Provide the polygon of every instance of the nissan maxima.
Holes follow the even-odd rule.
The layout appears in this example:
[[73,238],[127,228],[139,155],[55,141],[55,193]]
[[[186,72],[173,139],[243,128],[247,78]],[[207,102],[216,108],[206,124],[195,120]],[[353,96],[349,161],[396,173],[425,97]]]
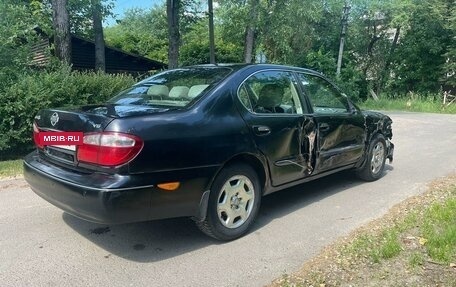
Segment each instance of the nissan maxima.
[[[42,110],[34,117],[33,130],[36,149],[24,158],[24,177],[35,193],[70,214],[89,221],[107,224],[117,224],[177,217],[191,217],[203,232],[219,240],[232,240],[245,234],[255,222],[263,196],[271,193],[343,170],[351,170],[367,182],[382,178],[386,159],[393,160],[392,120],[382,113],[362,111],[322,74],[308,69],[277,65],[201,65],[165,71],[143,80],[104,103],[77,107],[51,108]],[[77,133],[82,137],[74,144],[57,142],[68,133]],[[56,135],[53,142],[45,142],[43,136]]]

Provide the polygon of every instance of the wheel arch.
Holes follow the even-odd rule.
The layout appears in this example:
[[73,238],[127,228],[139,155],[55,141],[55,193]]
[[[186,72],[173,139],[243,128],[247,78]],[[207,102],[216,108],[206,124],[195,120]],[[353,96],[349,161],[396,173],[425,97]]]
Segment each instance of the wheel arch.
[[243,154],[238,154],[230,158],[222,164],[215,174],[212,177],[207,186],[205,191],[202,196],[200,202],[198,215],[193,218],[198,222],[201,222],[205,220],[207,213],[208,204],[210,189],[214,181],[221,171],[228,166],[238,164],[245,164],[253,168],[257,174],[259,179],[262,191],[261,191],[263,195],[269,179],[268,170],[267,166],[266,159],[251,153],[241,153]]
[[[375,181],[381,177],[384,169],[385,161],[387,157],[388,153],[387,139],[381,131],[377,131],[371,135],[369,141],[366,145],[366,151],[361,165],[358,166],[356,170],[356,175],[361,179],[367,181]],[[372,164],[374,164],[373,149],[375,143],[380,143],[378,142],[383,141],[384,153],[381,164],[378,171],[372,171]]]
[[382,130],[377,128],[377,129],[373,131],[373,132],[369,134],[368,140],[366,142],[366,146],[367,150],[369,149],[373,139],[378,135],[382,135],[386,139],[385,135]]
[[266,185],[266,183],[269,178],[268,176],[267,165],[264,159],[260,158],[256,155],[249,153],[241,153],[243,154],[238,154],[232,157],[225,162],[219,169],[212,179],[210,184],[212,185],[213,181],[218,175],[222,169],[228,166],[236,164],[244,164],[248,165],[254,169],[258,176],[262,190],[262,193],[264,193],[264,189]]
[[384,129],[384,124],[382,120],[373,118],[369,115],[365,115],[365,133],[364,152],[362,156],[355,165],[356,170],[357,169],[362,168],[365,164],[368,156],[372,141],[375,137],[376,135],[381,134],[386,140],[386,135]]
[[373,130],[368,133],[366,137],[365,148],[364,155],[363,155],[361,160],[356,164],[356,168],[358,169],[362,167],[366,164],[366,162],[373,139],[378,135],[382,135],[385,139],[386,141],[386,137],[384,133],[381,128],[377,126],[376,129]]

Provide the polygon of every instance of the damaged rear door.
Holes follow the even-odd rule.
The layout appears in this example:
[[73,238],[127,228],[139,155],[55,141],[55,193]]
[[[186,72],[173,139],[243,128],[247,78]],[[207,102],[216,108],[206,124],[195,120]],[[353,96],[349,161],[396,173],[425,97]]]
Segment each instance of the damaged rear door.
[[296,79],[290,71],[270,70],[256,73],[247,78],[240,87],[238,93],[239,99],[250,112],[243,113],[243,117],[250,128],[257,147],[267,158],[273,187],[298,180],[311,174],[313,170],[312,161],[313,146],[315,135],[315,126],[312,116],[306,115],[308,111],[299,94]]
[[359,161],[362,157],[364,153],[366,140],[365,121],[363,114],[358,109],[351,105],[348,99],[343,95],[329,82],[320,76],[309,73],[298,73],[298,79],[312,107],[315,123],[317,127],[316,148],[317,153],[316,162],[316,172],[321,172],[353,164]]

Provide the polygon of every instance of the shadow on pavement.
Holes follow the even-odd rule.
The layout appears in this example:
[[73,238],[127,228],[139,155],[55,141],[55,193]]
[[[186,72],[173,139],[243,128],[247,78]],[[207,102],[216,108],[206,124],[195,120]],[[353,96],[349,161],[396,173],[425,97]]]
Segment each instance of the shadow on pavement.
[[[107,251],[106,259],[112,254],[130,260],[140,262],[153,262],[167,259],[212,245],[226,244],[212,239],[200,232],[191,219],[185,218],[179,218],[110,226],[91,223],[72,216],[64,212],[62,216],[65,223],[85,238]],[[261,208],[256,223],[250,233],[259,233],[263,227],[275,219],[283,217],[298,210],[332,195],[365,183],[354,176],[353,172],[347,171],[332,175],[269,195],[263,198]],[[392,170],[392,166],[386,164],[384,180],[387,180],[387,174]]]

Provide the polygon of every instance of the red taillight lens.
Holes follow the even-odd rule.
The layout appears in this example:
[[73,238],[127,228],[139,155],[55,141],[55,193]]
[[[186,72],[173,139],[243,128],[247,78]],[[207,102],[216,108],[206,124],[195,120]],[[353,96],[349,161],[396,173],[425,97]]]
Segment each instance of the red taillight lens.
[[101,133],[84,134],[83,145],[78,146],[77,153],[77,157],[78,161],[83,162],[96,164],[104,166],[117,166],[125,164],[133,159],[141,150],[143,146],[143,142],[139,137],[128,134],[117,133],[113,132],[105,132]]
[[44,148],[44,146],[40,144],[39,135],[39,131],[38,127],[34,121],[33,126],[33,137],[35,145],[39,148],[42,149]]

